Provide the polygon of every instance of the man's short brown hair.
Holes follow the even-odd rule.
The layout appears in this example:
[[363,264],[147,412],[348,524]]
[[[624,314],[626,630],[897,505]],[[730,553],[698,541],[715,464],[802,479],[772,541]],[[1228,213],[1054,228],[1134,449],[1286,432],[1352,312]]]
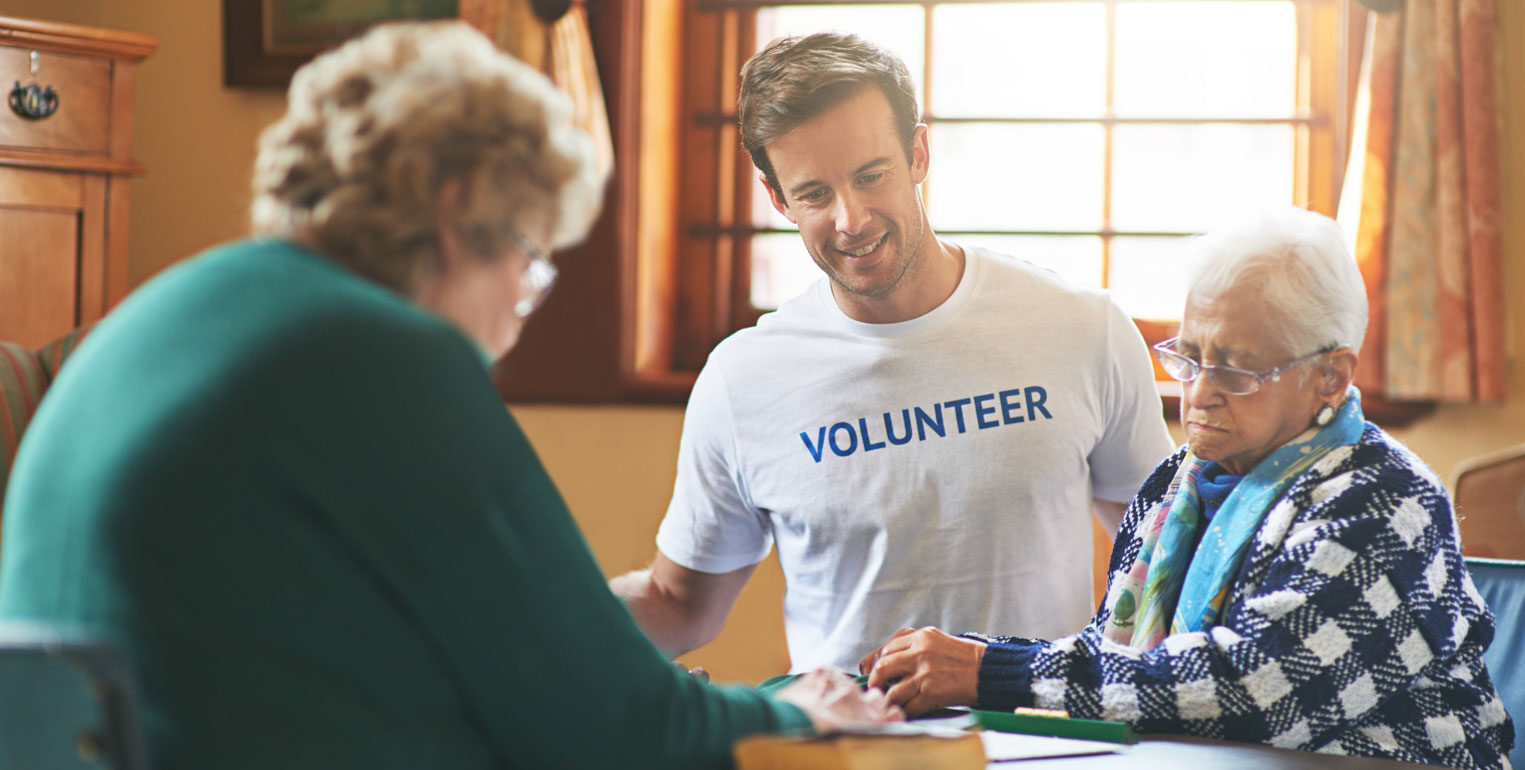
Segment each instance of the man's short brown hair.
[[764,147],[804,123],[857,94],[864,86],[873,85],[882,91],[890,104],[895,128],[909,159],[920,114],[919,103],[908,69],[898,55],[852,34],[829,32],[799,37],[776,38],[742,67],[738,114],[742,141],[757,168],[764,173],[770,186],[782,197],[782,189]]

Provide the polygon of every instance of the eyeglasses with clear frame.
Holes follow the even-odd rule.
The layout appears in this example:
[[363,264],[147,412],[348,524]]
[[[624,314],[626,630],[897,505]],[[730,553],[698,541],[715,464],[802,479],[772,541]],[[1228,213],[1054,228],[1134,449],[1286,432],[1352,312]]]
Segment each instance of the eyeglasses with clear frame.
[[1249,395],[1258,391],[1264,382],[1278,382],[1281,374],[1337,348],[1327,347],[1272,368],[1259,372],[1221,365],[1204,365],[1174,349],[1180,337],[1174,337],[1153,346],[1162,367],[1168,375],[1181,382],[1194,382],[1204,371],[1213,386],[1225,394],[1234,395]]
[[529,259],[529,263],[521,277],[518,301],[514,304],[514,312],[521,319],[527,318],[539,307],[555,283],[558,271],[545,250],[535,245],[526,237],[515,230],[510,229],[507,234],[514,243]]

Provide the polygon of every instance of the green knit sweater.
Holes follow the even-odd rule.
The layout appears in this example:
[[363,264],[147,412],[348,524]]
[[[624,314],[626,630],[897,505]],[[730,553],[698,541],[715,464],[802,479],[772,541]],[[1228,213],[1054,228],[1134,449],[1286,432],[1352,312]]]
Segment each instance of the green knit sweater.
[[750,732],[808,728],[804,713],[745,688],[714,688],[681,673],[657,652],[613,595],[545,470],[491,385],[479,350],[449,324],[316,255],[281,241],[253,240],[217,248],[167,272],[137,292],[97,327],[53,385],[22,444],[8,491],[0,572],[0,618],[58,623],[120,645],[139,679],[144,730],[154,768],[645,768],[725,765],[732,742]]

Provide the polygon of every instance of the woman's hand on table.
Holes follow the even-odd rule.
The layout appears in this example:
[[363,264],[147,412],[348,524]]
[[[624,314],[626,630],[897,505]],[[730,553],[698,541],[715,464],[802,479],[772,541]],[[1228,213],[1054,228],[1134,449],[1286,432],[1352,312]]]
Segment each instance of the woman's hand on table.
[[800,676],[777,692],[776,699],[797,706],[807,714],[818,732],[827,732],[858,724],[903,721],[906,715],[900,708],[890,703],[885,693],[875,688],[862,689],[850,676],[842,672],[822,668]]
[[933,626],[920,629],[902,628],[887,642],[864,658],[860,664],[860,671],[868,676],[869,690],[884,690],[889,701],[902,707],[906,714],[914,716],[951,705],[972,705],[978,701],[979,670],[985,649],[985,643],[949,635]]

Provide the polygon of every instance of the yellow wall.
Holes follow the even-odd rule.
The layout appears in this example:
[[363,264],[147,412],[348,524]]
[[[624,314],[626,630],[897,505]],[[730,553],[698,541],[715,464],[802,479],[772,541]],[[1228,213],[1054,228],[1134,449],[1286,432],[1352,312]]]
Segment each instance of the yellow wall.
[[39,19],[78,24],[101,25],[105,0],[7,0],[0,4],[0,15]]
[[[230,90],[221,87],[221,4],[207,0],[9,0],[0,13],[128,29],[158,35],[161,47],[141,68],[136,101],[136,154],[150,171],[132,187],[131,276],[135,285],[180,258],[244,232],[248,174],[259,129],[280,114],[283,99],[273,93]],[[607,571],[613,573],[641,566],[653,552],[652,538],[670,492],[682,414],[678,407],[514,407]],[[1464,458],[1525,441],[1525,375],[1517,365],[1511,369],[1512,402],[1502,406],[1443,407],[1435,416],[1395,434],[1446,476]],[[749,587],[721,639],[687,659],[705,665],[722,678],[755,681],[785,668],[780,610],[783,583],[771,558]],[[1525,144],[1508,147],[1508,126],[1525,127],[1525,8],[1500,0],[1505,27],[1500,47],[1505,53],[1505,211],[1525,211]],[[1525,297],[1525,219],[1506,216],[1506,285],[1509,298]],[[1510,305],[1511,352],[1525,335],[1525,313]]]

